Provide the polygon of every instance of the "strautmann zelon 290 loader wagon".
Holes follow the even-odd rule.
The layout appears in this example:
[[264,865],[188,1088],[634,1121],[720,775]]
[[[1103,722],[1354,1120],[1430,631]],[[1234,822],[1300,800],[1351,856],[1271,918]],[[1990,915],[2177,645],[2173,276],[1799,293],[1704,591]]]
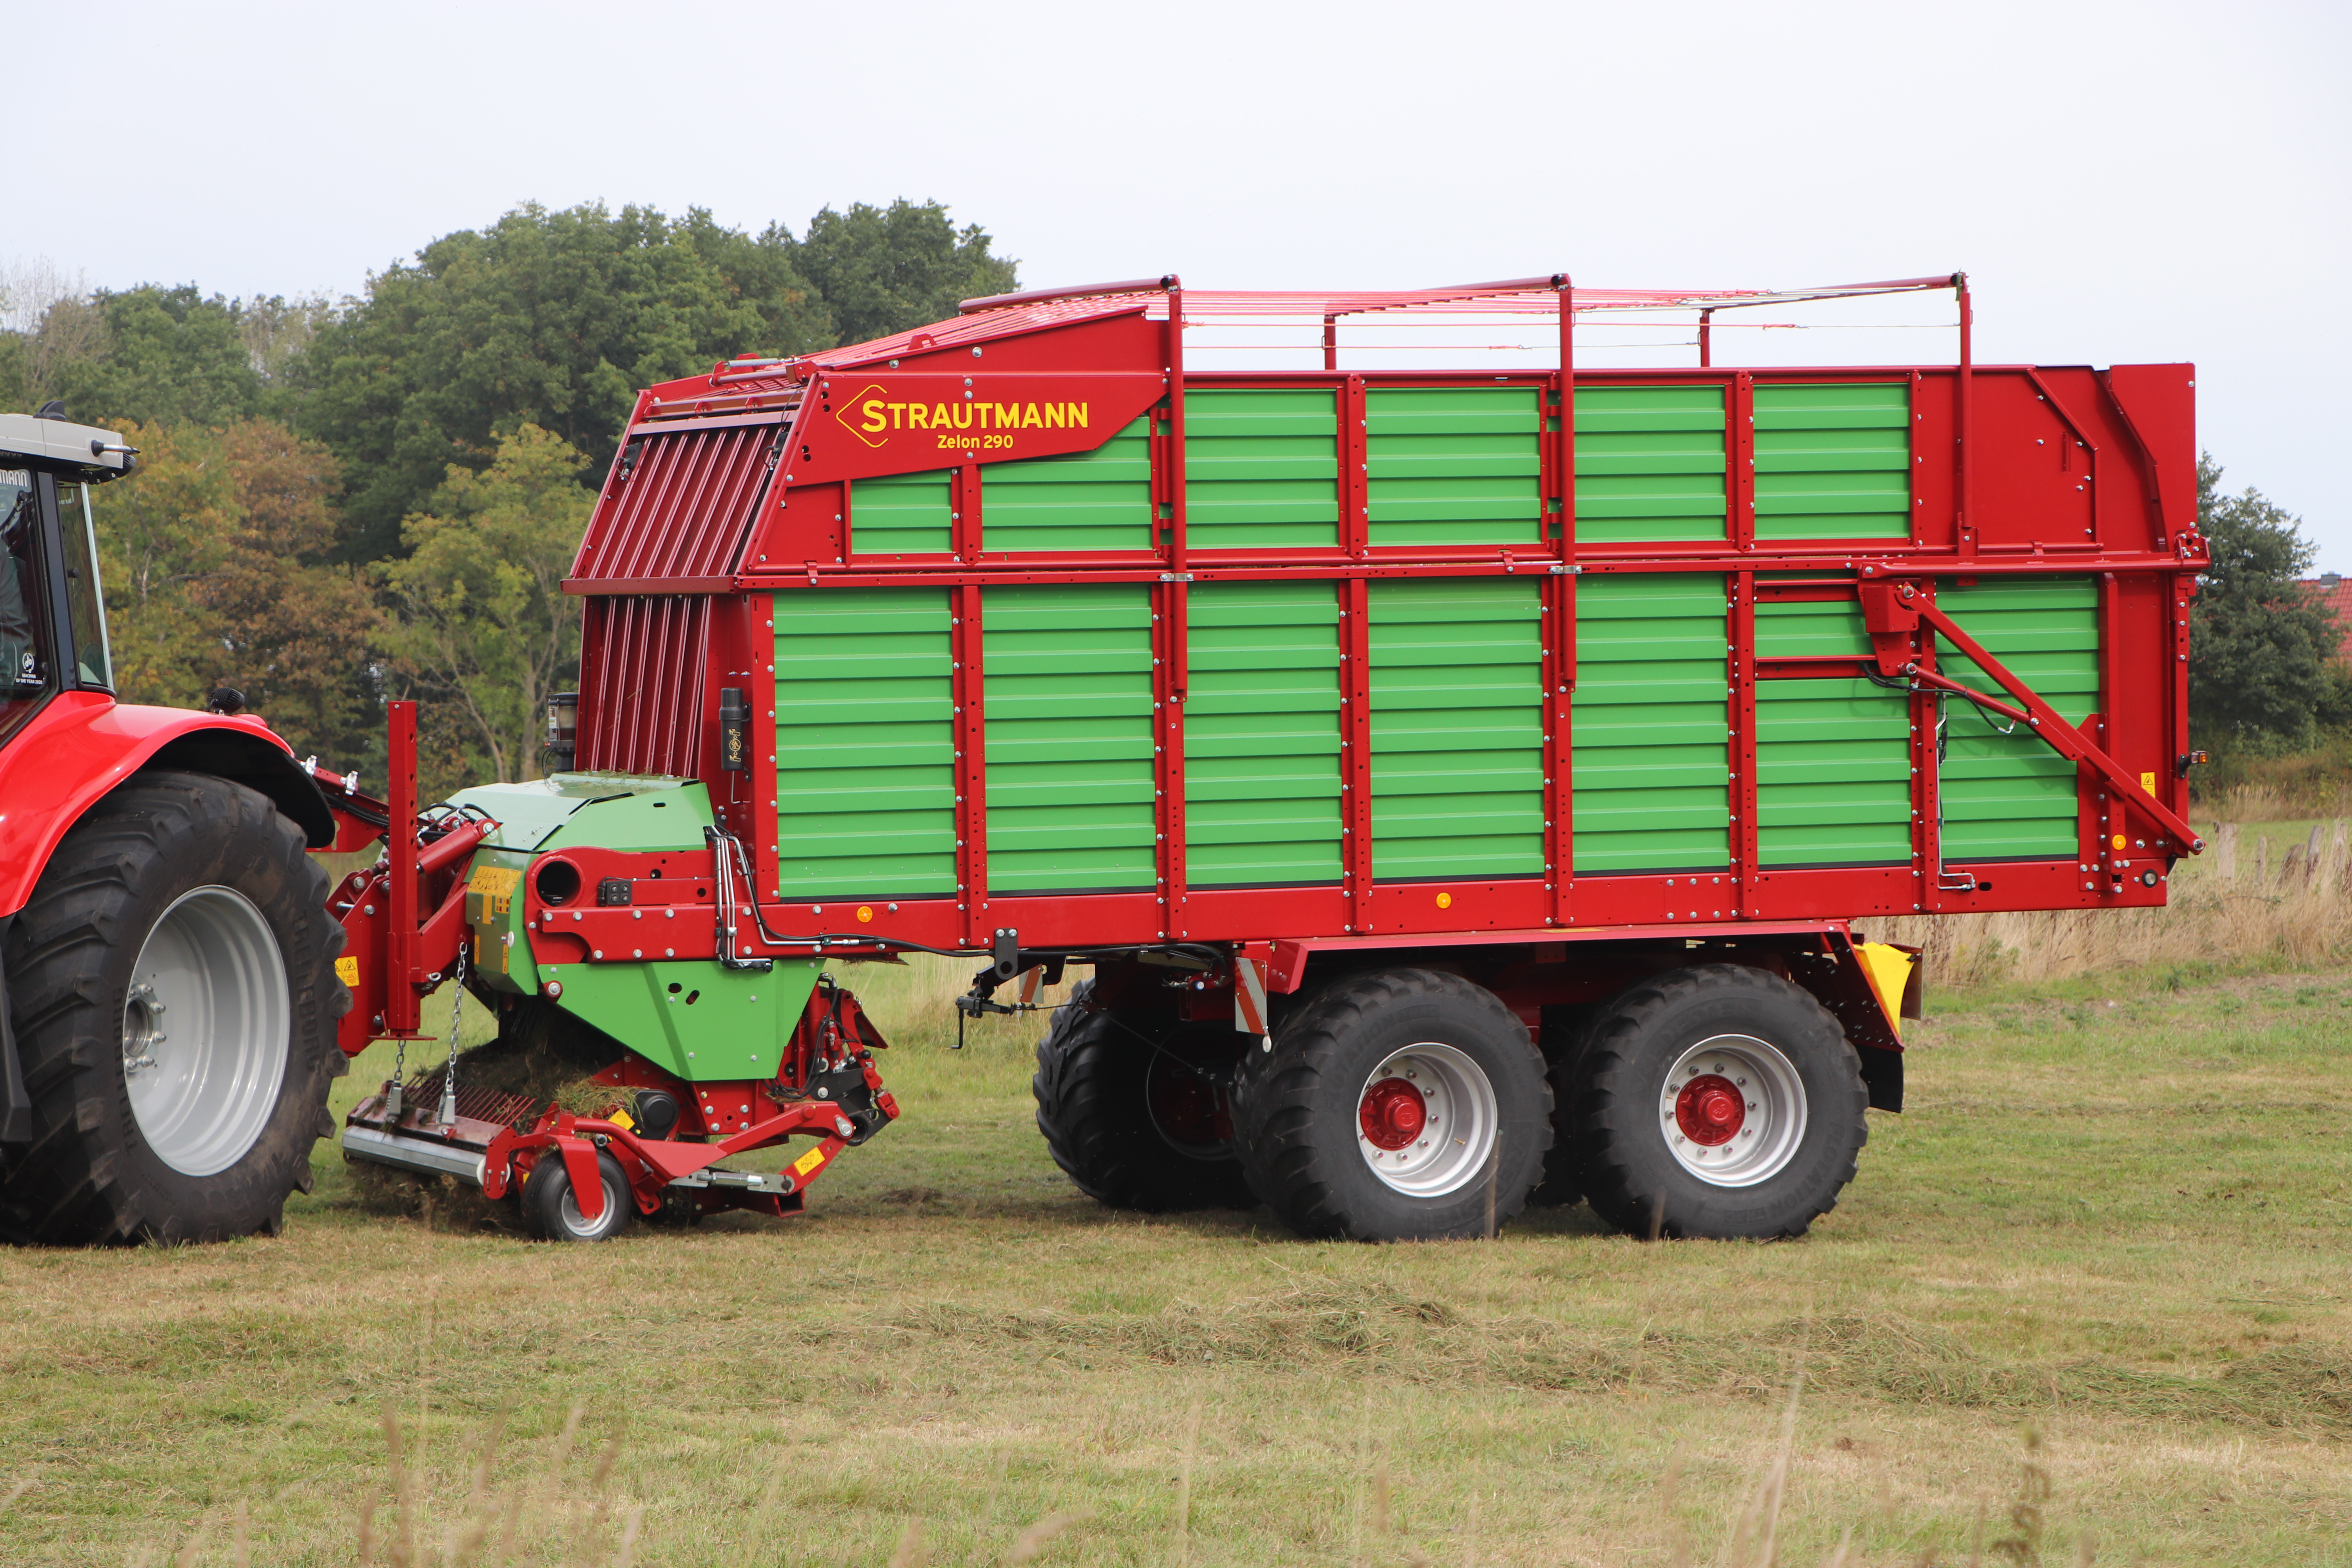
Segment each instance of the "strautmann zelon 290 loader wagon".
[[[336,889],[342,1050],[425,1033],[425,994],[457,981],[497,1012],[502,1040],[592,1070],[606,1098],[553,1103],[436,1071],[383,1086],[342,1129],[350,1155],[478,1181],[554,1238],[595,1239],[643,1215],[738,1206],[790,1214],[827,1163],[898,1114],[878,1072],[882,1037],[838,976],[906,950],[969,956],[968,1015],[1004,1009],[1084,968],[1037,1054],[1038,1124],[1071,1179],[1107,1205],[1156,1210],[1262,1202],[1301,1233],[1373,1239],[1469,1236],[1535,1202],[1588,1200],[1612,1225],[1674,1236],[1799,1234],[1853,1176],[1867,1107],[1901,1109],[1901,1018],[1916,1014],[1916,954],[1862,938],[1851,922],[1914,912],[2157,905],[2192,835],[2187,798],[2187,608],[2207,553],[2196,531],[2192,368],[1974,365],[1961,277],[1774,294],[1574,289],[1555,277],[1448,289],[1328,294],[1188,293],[1174,278],[970,301],[958,320],[800,360],[732,362],[641,394],[566,585],[586,602],[579,692],[550,713],[558,772],[415,809],[411,710],[396,706],[388,802],[313,770],[347,840],[389,826],[383,862]],[[1841,369],[1735,370],[1696,367],[1570,372],[1578,320],[1936,289],[1959,298],[1958,363]],[[1559,366],[1448,373],[1343,369],[1339,340],[1360,322],[1446,315],[1557,331]],[[1323,369],[1251,373],[1188,367],[1184,324],[1321,320]],[[798,1138],[776,1173],[721,1163]]]
[[[572,769],[548,784],[467,792],[471,869],[438,897],[466,913],[403,961],[448,972],[469,942],[471,983],[508,1017],[554,1014],[601,1031],[622,1113],[603,1120],[517,1106],[434,1121],[437,1086],[421,1083],[390,1127],[379,1100],[347,1134],[352,1151],[516,1181],[548,1235],[597,1236],[686,1181],[696,1203],[798,1204],[809,1178],[894,1115],[872,1048],[882,1043],[825,961],[919,948],[984,958],[967,1011],[1020,995],[1024,979],[1091,967],[1053,1023],[1036,1076],[1038,1120],[1056,1159],[1083,1190],[1112,1206],[1170,1209],[1260,1201],[1303,1233],[1367,1238],[1455,1237],[1580,1193],[1613,1224],[1672,1236],[1798,1233],[1832,1204],[1864,1140],[1864,1105],[1901,1106],[1900,1020],[1921,980],[1910,953],[1854,935],[1849,921],[1912,912],[2158,903],[2175,859],[2198,846],[2184,820],[2187,605],[2205,555],[2194,528],[2193,370],[1970,364],[1958,277],[1811,293],[1955,289],[1963,323],[1960,363],[1917,368],[1350,374],[1337,365],[1340,327],[1377,313],[1550,316],[1573,363],[1569,281],[1314,297],[1187,292],[1173,279],[971,301],[959,320],[789,363],[737,362],[642,395],[568,584],[586,596]],[[1186,366],[1180,323],[1255,315],[1326,322],[1326,369],[1209,374]],[[707,1169],[719,1153],[802,1131],[817,1142],[757,1184]],[[1676,303],[1703,310],[1792,296],[1577,291],[1576,313]],[[386,1007],[389,950],[363,921],[356,1020]]]

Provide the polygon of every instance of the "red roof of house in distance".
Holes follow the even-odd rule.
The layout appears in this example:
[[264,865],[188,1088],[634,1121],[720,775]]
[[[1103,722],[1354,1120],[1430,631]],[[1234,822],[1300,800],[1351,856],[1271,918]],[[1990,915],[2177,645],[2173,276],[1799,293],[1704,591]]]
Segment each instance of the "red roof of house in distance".
[[2352,663],[2352,578],[2328,572],[2315,579],[2300,580],[2298,585],[2311,590],[2314,601],[2335,613],[2339,640],[2339,657]]

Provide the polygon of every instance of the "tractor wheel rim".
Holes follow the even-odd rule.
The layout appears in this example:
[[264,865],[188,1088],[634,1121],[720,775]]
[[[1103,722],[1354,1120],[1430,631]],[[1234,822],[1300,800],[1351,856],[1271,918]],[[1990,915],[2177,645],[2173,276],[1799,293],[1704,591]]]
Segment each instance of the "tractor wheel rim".
[[1487,1076],[1473,1058],[1453,1046],[1425,1041],[1390,1054],[1364,1081],[1356,1104],[1354,1131],[1360,1153],[1379,1181],[1395,1192],[1414,1197],[1441,1198],[1473,1184],[1484,1174],[1496,1151],[1499,1116],[1498,1100]]
[[584,1238],[594,1238],[613,1227],[619,1212],[617,1205],[628,1199],[629,1194],[620,1189],[609,1171],[603,1171],[600,1161],[600,1179],[604,1191],[605,1207],[595,1221],[587,1220],[579,1205],[576,1192],[567,1184],[558,1204],[559,1221],[571,1235]]
[[185,892],[168,908],[142,943],[123,1008],[121,1048],[125,1087],[133,1119],[149,1148],[170,1168],[192,1178],[214,1175],[240,1161],[261,1135],[279,1100],[290,1042],[290,995],[281,952],[267,917],[243,894],[226,887],[206,885]]
[[1790,1059],[1776,1047],[1756,1037],[1726,1034],[1705,1040],[1684,1050],[1666,1074],[1659,1093],[1659,1127],[1669,1152],[1682,1167],[1708,1184],[1729,1188],[1753,1186],[1779,1174],[1795,1157],[1806,1129],[1808,1106],[1802,1080]]

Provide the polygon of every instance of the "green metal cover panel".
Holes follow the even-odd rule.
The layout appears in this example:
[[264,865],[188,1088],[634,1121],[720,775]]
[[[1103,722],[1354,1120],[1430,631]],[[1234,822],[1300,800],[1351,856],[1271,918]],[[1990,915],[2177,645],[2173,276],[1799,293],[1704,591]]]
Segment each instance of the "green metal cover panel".
[[771,972],[730,971],[708,959],[549,965],[541,973],[562,985],[556,1004],[666,1070],[690,1082],[772,1078],[815,982],[820,960],[779,957]]
[[[703,829],[715,822],[705,784],[697,781],[662,791],[629,787],[635,781],[616,777],[604,797],[586,801],[564,823],[542,840],[539,847],[550,850],[582,845],[626,851],[698,849],[706,845]],[[574,774],[566,778],[593,780],[598,774]]]
[[[468,787],[446,797],[451,805],[474,806],[499,823],[483,842],[495,847],[525,850],[538,849],[575,813],[590,803],[610,801],[618,795],[693,792],[699,803],[690,810],[701,812],[701,820],[709,820],[708,794],[702,785],[674,778],[604,773],[563,772],[540,780],[519,783],[499,783]],[[654,819],[666,827],[669,818]]]
[[839,894],[884,899],[950,894],[956,889],[954,744],[949,592],[939,588],[842,588],[773,594],[776,704],[774,723],[780,878],[776,897],[808,898]]
[[[2074,859],[2080,852],[2077,767],[2023,728],[2003,736],[2009,721],[1958,698],[1945,703],[1946,753],[1940,770],[1943,856],[1948,861],[2023,858]],[[2079,723],[2097,707],[2100,689],[2097,587],[2087,575],[1987,580],[1970,588],[1940,584],[1937,604],[2071,723]],[[1939,669],[1948,677],[2007,700],[2005,690],[1947,643],[1939,647]]]
[[1913,531],[1908,383],[1759,384],[1754,386],[1756,535],[1762,541],[1826,539],[1907,539]]
[[854,480],[851,489],[850,545],[853,552],[860,555],[949,553],[952,551],[951,470],[942,469]]
[[1031,891],[1150,888],[1157,883],[1151,591],[1142,584],[989,586],[983,595],[988,883],[991,895]]
[[1337,398],[1328,389],[1212,389],[1187,392],[1184,405],[1187,543],[1193,551],[1337,546],[1339,540]]
[[1372,389],[1366,394],[1369,532],[1373,546],[1540,542],[1540,441],[1543,423],[1537,392],[1530,387],[1448,387]]
[[1544,868],[1542,627],[1538,580],[1438,578],[1370,583],[1369,606],[1373,855],[1374,877],[1387,879],[1465,879],[1540,875]]
[[1575,395],[1577,538],[1591,542],[1725,539],[1727,514],[1724,389],[1719,385],[1681,386],[1580,386]]
[[1577,584],[1577,675],[1572,710],[1574,872],[1579,877],[1616,872],[1719,869],[1729,866],[1727,595],[1721,574],[1643,574],[1583,576]]
[[[1857,677],[1759,680],[1756,684],[1759,862],[1763,867],[1909,864],[1912,805],[1909,705],[1904,694]],[[1857,603],[1761,603],[1757,605],[1757,658],[1870,657],[1872,648]]]
[[1150,497],[1150,462],[1148,418],[1139,417],[1096,450],[983,466],[982,521],[983,550],[991,552],[1151,551],[1155,545]]
[[1202,584],[1189,590],[1189,683],[1185,711],[1185,791],[1188,880],[1197,886],[1332,883],[1342,878],[1339,614],[1334,583]]

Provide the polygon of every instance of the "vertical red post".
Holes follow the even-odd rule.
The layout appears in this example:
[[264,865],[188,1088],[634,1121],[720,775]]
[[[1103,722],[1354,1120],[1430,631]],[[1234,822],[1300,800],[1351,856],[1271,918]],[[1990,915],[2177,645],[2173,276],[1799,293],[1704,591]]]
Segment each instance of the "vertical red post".
[[1559,300],[1559,411],[1556,463],[1560,492],[1557,555],[1561,562],[1573,561],[1576,518],[1575,446],[1575,399],[1573,370],[1572,284],[1566,273],[1553,277]]
[[1342,756],[1340,768],[1343,858],[1349,899],[1349,931],[1360,935],[1372,930],[1373,866],[1370,693],[1369,654],[1369,585],[1364,579],[1353,576],[1338,584],[1341,619],[1339,628]]
[[415,958],[417,932],[418,877],[416,743],[416,703],[395,700],[388,703],[389,802],[387,918],[385,947],[383,1030],[388,1035],[415,1035],[420,1023],[420,1003]]
[[1759,854],[1758,756],[1757,627],[1755,574],[1744,571],[1727,574],[1729,724],[1728,747],[1729,847],[1736,903],[1733,914],[1740,917],[1753,910]]
[[955,781],[957,793],[959,942],[988,947],[992,931],[988,912],[983,640],[983,592],[976,584],[950,588],[953,704],[955,708]]
[[1323,338],[1324,369],[1328,372],[1337,372],[1337,355],[1336,316],[1327,314],[1323,318]]
[[1958,346],[1956,394],[1957,432],[1957,550],[1963,557],[1976,554],[1976,535],[1972,508],[1972,425],[1973,405],[1972,307],[1965,273],[1954,273],[1952,282],[1958,302]]
[[1189,594],[1183,581],[1163,583],[1151,596],[1158,609],[1153,644],[1155,654],[1155,763],[1160,938],[1181,940],[1186,934],[1184,908],[1187,900],[1184,705],[1188,656]]
[[1338,542],[1351,558],[1363,558],[1370,549],[1367,406],[1364,384],[1360,375],[1349,374],[1338,391],[1340,522]]
[[1701,310],[1697,333],[1697,342],[1700,368],[1711,368],[1711,326],[1712,310]]
[[1546,746],[1544,770],[1546,793],[1548,901],[1547,925],[1565,926],[1570,922],[1573,872],[1572,703],[1576,672],[1576,575],[1560,570],[1552,575],[1545,601]]
[[1186,517],[1183,326],[1182,291],[1180,279],[1169,279],[1166,373],[1168,377],[1171,415],[1168,452],[1171,511],[1168,559],[1173,571],[1183,572],[1186,559]]

